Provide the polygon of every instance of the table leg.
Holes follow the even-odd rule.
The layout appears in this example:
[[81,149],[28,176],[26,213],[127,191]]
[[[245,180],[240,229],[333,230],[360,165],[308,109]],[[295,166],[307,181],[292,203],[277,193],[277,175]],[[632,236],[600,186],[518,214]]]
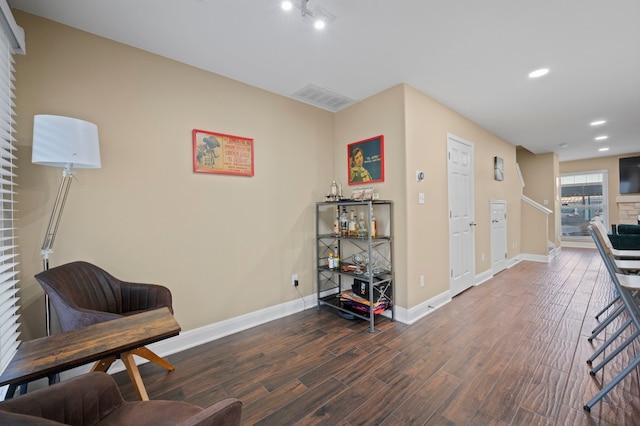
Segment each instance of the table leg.
[[110,356],[110,357],[97,361],[94,365],[91,370],[91,372],[96,371],[107,372],[108,368],[116,361],[117,357],[115,356]]
[[15,392],[18,386],[24,386],[25,388],[24,389],[26,393],[26,383],[24,384],[19,384],[21,385],[15,384],[9,384],[5,395],[4,400],[12,399],[15,395]]
[[121,354],[121,359],[125,365],[127,371],[134,388],[142,401],[148,401],[149,399],[148,395],[137,366],[132,352],[126,352]]
[[[24,382],[19,384],[10,384],[7,386],[7,390],[4,397],[4,400],[12,399],[15,395],[15,391],[19,388],[19,395],[23,395],[27,393],[28,382]],[[51,385],[59,382],[59,374],[55,373],[47,375],[49,385]]]
[[146,359],[170,371],[172,371],[176,368],[170,363],[156,354],[146,347],[141,347],[131,351],[136,355]]
[[48,382],[49,386],[60,382],[60,378],[58,373],[48,374]]

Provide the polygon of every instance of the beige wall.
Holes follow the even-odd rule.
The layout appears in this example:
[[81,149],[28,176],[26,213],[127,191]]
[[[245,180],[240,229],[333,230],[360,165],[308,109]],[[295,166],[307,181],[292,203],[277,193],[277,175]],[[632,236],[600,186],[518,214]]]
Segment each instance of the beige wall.
[[[447,135],[451,134],[472,143],[474,147],[475,221],[475,274],[480,274],[491,270],[491,200],[499,200],[507,202],[507,242],[510,258],[519,253],[520,197],[521,192],[518,178],[515,172],[515,147],[501,139],[454,111],[407,85],[406,89],[407,131],[407,172],[405,178],[407,182],[408,228],[408,251],[410,261],[408,266],[409,306],[415,305],[449,289],[449,265],[447,149]],[[504,158],[505,181],[494,180],[494,156]],[[415,170],[425,170],[426,181],[416,183]],[[417,203],[418,192],[424,192],[428,203],[422,206]],[[428,284],[423,288],[419,287],[419,275],[425,275]]]
[[[51,261],[52,266],[80,259],[96,263],[123,280],[164,283],[173,291],[175,314],[184,331],[300,298],[290,279],[292,273],[298,273],[302,295],[314,293],[313,256],[314,204],[326,194],[333,175],[333,114],[198,69],[17,11],[16,20],[26,31],[28,55],[17,57],[17,124],[19,179],[19,230],[22,274],[20,286],[23,311],[23,337],[27,339],[44,333],[43,295],[33,275],[41,270],[40,247],[62,170],[30,164],[33,116],[40,113],[68,115],[98,124],[103,167],[98,170],[77,170],[78,179],[73,183]],[[193,173],[191,131],[195,128],[255,138],[255,177],[239,177]]]
[[606,170],[608,173],[608,192],[609,214],[609,223],[618,223],[619,221],[616,199],[620,195],[619,188],[619,165],[618,161],[620,157],[625,157],[640,156],[640,152],[633,154],[626,154],[623,156],[612,156],[593,159],[564,162],[560,163],[560,174],[593,171],[601,171]]
[[[491,271],[490,200],[507,201],[509,258],[520,253],[520,185],[515,170],[515,147],[409,86],[401,84],[333,114],[192,67],[17,11],[16,18],[27,34],[28,56],[17,58],[17,114],[21,255],[22,267],[21,288],[24,338],[38,337],[44,333],[43,295],[33,276],[42,269],[39,249],[61,173],[59,169],[30,164],[33,115],[42,113],[72,116],[97,123],[100,132],[103,169],[79,170],[67,204],[51,262],[52,266],[79,259],[95,262],[123,280],[164,283],[173,292],[176,317],[185,331],[293,300],[315,292],[314,204],[326,195],[333,178],[341,182],[347,196],[354,187],[347,187],[347,144],[381,134],[385,137],[385,182],[372,185],[382,198],[394,200],[397,305],[408,309],[449,290],[447,169],[446,150],[448,132],[475,144],[475,273]],[[196,174],[192,172],[191,130],[195,128],[249,137],[255,139],[255,177]],[[493,180],[493,156],[501,156],[505,162],[505,181]],[[290,276],[298,273],[300,294],[291,286]],[[425,182],[415,181],[415,170],[426,172]],[[426,204],[417,204],[417,192],[425,192]],[[419,275],[426,276],[425,288],[419,288]]]
[[[560,211],[559,195],[556,181],[559,171],[559,162],[556,154],[552,153],[536,155],[523,148],[517,148],[517,160],[525,181],[524,195],[554,212],[546,217],[545,233],[541,234],[541,223],[536,226],[523,226],[523,244],[526,240],[534,247],[543,247],[542,251],[537,250],[531,254],[547,254],[547,241],[549,241],[556,247],[560,246],[561,229],[559,225]],[[538,222],[544,213],[536,210],[528,213],[529,219],[525,221],[523,217],[523,223],[527,223],[532,219]],[[539,241],[539,235],[548,235],[545,241]]]
[[[408,85],[401,84],[336,114],[336,173],[343,182],[346,177],[346,145],[351,142],[380,134],[385,134],[385,183],[373,185],[383,198],[392,199],[395,203],[396,226],[395,255],[398,305],[409,309],[449,290],[448,196],[447,175],[447,134],[451,133],[474,144],[475,162],[475,212],[478,225],[475,229],[476,274],[491,270],[490,200],[507,201],[509,257],[514,257],[519,251],[520,231],[520,183],[515,171],[515,147]],[[505,161],[506,178],[501,183],[493,179],[493,156],[501,156]],[[419,184],[414,177],[417,170],[425,171],[426,178]],[[425,193],[426,203],[421,205],[417,202],[419,192]],[[425,287],[419,287],[419,275],[425,275]]]
[[[396,299],[399,306],[407,307],[406,281],[407,255],[406,237],[407,231],[405,189],[405,136],[404,97],[402,86],[395,86],[335,114],[334,149],[334,166],[337,178],[342,182],[347,182],[347,144],[379,135],[384,135],[385,182],[370,185],[380,194],[380,198],[394,201],[394,264],[396,284]],[[344,184],[347,196],[353,189],[364,187],[361,185],[350,187]],[[384,226],[385,218],[378,217],[379,226]]]
[[547,238],[541,237],[549,234],[549,225],[553,216],[547,215],[528,203],[523,203],[522,212],[522,223],[527,225],[523,228],[522,238],[522,248],[523,252],[532,255],[543,257],[549,254],[548,242]]

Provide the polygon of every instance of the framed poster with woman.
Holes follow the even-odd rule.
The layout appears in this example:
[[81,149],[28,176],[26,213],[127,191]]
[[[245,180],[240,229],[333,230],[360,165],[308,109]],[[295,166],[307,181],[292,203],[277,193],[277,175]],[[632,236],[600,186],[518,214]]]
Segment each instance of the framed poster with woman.
[[347,147],[348,173],[349,178],[348,185],[366,184],[384,181],[384,136],[380,135],[371,138],[349,144]]

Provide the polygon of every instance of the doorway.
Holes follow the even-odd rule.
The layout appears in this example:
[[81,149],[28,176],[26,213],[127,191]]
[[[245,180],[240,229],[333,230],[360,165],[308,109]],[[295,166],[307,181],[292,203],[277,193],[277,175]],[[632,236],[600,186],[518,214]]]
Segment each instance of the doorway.
[[456,295],[471,287],[474,283],[475,260],[474,213],[474,148],[472,143],[452,135],[447,134],[447,144],[449,224],[450,289],[451,298]]

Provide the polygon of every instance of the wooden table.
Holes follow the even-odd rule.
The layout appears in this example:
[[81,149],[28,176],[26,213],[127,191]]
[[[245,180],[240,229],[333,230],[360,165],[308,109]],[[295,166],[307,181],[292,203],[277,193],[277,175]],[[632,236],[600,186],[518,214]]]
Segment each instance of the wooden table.
[[149,399],[131,351],[147,345],[179,334],[181,328],[167,307],[88,326],[71,332],[57,334],[21,343],[14,357],[0,377],[0,386],[9,385],[6,398],[11,398],[18,386],[45,377],[52,377],[63,371],[96,361],[102,361],[103,369],[97,363],[92,370],[105,370],[118,357],[124,362],[133,385],[142,401]]

